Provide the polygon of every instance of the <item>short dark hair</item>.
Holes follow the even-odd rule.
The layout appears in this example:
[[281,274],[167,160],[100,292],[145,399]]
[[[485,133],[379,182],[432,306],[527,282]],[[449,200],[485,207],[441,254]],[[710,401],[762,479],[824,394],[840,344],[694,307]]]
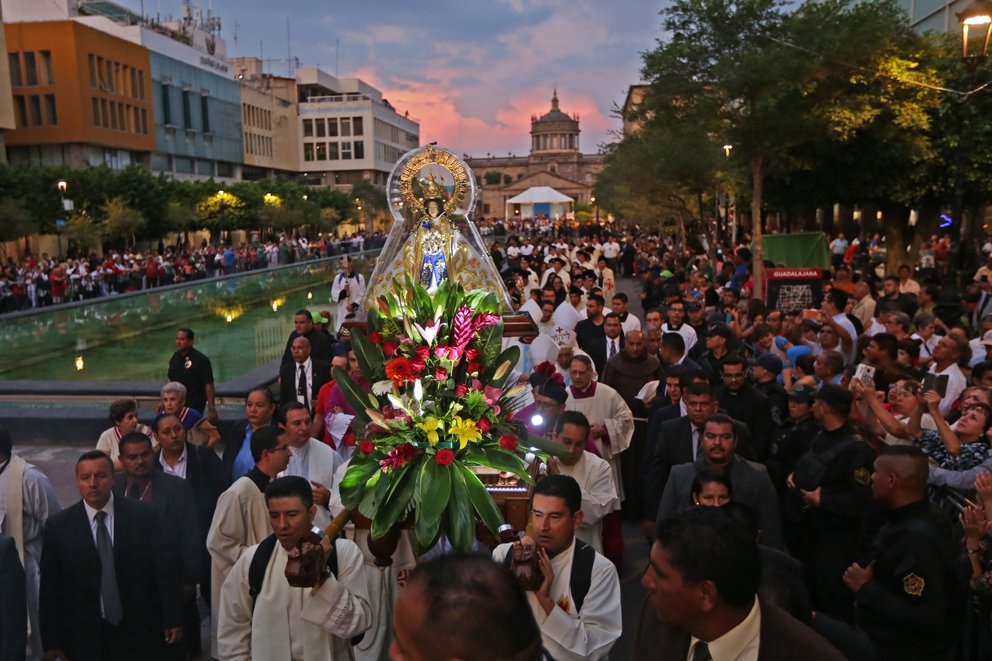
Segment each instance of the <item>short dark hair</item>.
[[78,471],[79,466],[83,461],[101,460],[105,460],[109,466],[112,473],[114,470],[114,465],[113,461],[108,454],[100,450],[89,450],[81,455],[77,461],[75,469]]
[[676,332],[666,332],[662,334],[660,346],[668,349],[680,355],[685,354],[685,341],[681,334]]
[[617,321],[622,323],[619,313],[610,311],[611,312],[605,315],[605,319],[616,319],[619,320]]
[[715,413],[708,416],[703,422],[702,429],[705,430],[706,426],[711,423],[722,425],[730,425],[735,438],[737,437],[737,429],[733,418],[724,413]]
[[600,306],[605,305],[605,300],[602,295],[594,293],[587,294],[587,302],[592,301],[597,302]]
[[713,582],[722,601],[731,607],[742,608],[753,603],[761,579],[761,561],[756,540],[748,534],[744,527],[720,508],[700,507],[690,509],[677,516],[660,520],[657,530],[657,540],[671,565],[681,573],[685,582],[697,583],[703,581]]
[[846,292],[840,289],[834,288],[827,292],[825,298],[836,308],[842,311],[845,309],[849,296]]
[[629,299],[626,293],[622,292],[618,292],[613,295],[612,300],[617,300],[618,299],[625,303],[629,303]]
[[[708,382],[704,381],[695,381],[691,383],[681,385],[682,389],[682,398],[684,399],[690,395],[698,396],[703,395],[713,398],[713,393],[712,388]],[[685,374],[682,378],[686,378]]]
[[692,482],[690,493],[695,495],[699,495],[706,484],[713,483],[718,483],[724,485],[728,493],[732,496],[733,491],[731,482],[729,477],[725,471],[719,468],[711,466],[706,466],[698,471]]
[[181,332],[185,334],[188,340],[192,341],[195,340],[195,335],[193,330],[185,327],[178,328],[178,332]]
[[[704,383],[709,389],[709,384],[705,373],[700,369],[684,367],[684,364],[676,367],[681,367],[683,371],[679,372],[680,386],[683,390],[683,397],[687,388],[694,384],[699,383]],[[675,371],[674,367],[670,373]]]
[[[980,378],[988,371],[992,368],[992,361],[985,360],[975,364],[972,368],[972,374],[971,374],[973,382]],[[2,447],[0,447],[0,454],[2,454]]]
[[581,489],[577,481],[569,475],[547,475],[538,481],[533,490],[533,496],[539,495],[560,498],[564,499],[566,507],[573,515],[581,510],[581,502],[582,498]]
[[844,368],[845,362],[843,355],[839,352],[834,350],[827,350],[820,353],[816,358],[817,361],[826,366],[832,374],[841,374]]
[[294,313],[294,317],[302,315],[312,322],[313,318],[311,311],[307,309],[303,308],[298,310]]
[[310,412],[308,407],[298,401],[294,400],[288,402],[280,407],[277,412],[277,423],[285,424],[290,411],[302,409]]
[[122,455],[123,453],[123,449],[125,445],[133,444],[146,443],[151,447],[151,439],[146,434],[136,431],[123,435],[119,441],[119,447]]
[[252,458],[256,464],[261,460],[263,450],[273,450],[278,444],[280,435],[280,430],[275,427],[267,426],[256,430],[252,433],[250,441],[250,447]]
[[553,430],[556,434],[561,432],[565,424],[572,424],[584,428],[588,437],[590,427],[590,423],[587,417],[581,411],[563,411],[557,419]]
[[277,498],[299,496],[308,511],[313,504],[313,493],[311,485],[307,479],[299,476],[284,476],[275,479],[266,486],[265,493],[265,499],[267,504],[272,498]]
[[898,341],[894,334],[883,332],[871,336],[870,342],[875,342],[879,349],[884,350],[893,362],[898,358]]
[[263,393],[267,399],[267,403],[274,405],[275,401],[271,391],[268,387],[264,386],[256,386],[250,390],[246,395],[246,402],[251,394],[256,392]]
[[745,361],[739,354],[732,353],[723,360],[720,369],[721,374],[725,367],[729,365],[739,365],[744,367]]
[[109,407],[109,417],[112,423],[116,424],[122,420],[128,412],[136,412],[138,406],[136,400],[132,398],[114,400]]
[[490,557],[456,552],[440,556],[417,565],[408,580],[407,588],[419,589],[423,599],[423,612],[430,615],[424,619],[425,626],[414,634],[420,652],[431,658],[461,658],[482,661],[538,661],[543,657],[541,633],[520,583],[507,568],[493,561]]
[[159,426],[162,420],[171,417],[175,417],[176,419],[182,421],[178,414],[172,413],[163,412],[158,414],[152,421],[150,426],[153,431],[157,433],[159,430]]

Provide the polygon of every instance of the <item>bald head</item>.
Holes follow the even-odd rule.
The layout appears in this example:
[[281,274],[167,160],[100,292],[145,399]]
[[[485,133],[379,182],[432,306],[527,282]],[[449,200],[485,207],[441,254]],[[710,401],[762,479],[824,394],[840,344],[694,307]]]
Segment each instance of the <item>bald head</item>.
[[645,343],[644,334],[638,330],[626,332],[625,339],[625,352],[629,357],[637,359],[644,355],[645,347]]
[[300,364],[305,363],[310,356],[311,348],[311,342],[305,337],[300,336],[294,339],[291,344],[290,350],[294,361]]

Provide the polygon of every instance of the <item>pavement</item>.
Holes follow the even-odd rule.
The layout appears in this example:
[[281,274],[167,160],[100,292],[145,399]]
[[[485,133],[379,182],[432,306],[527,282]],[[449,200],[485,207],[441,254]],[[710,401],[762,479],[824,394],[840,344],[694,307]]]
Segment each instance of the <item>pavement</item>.
[[[624,521],[623,528],[625,551],[623,560],[619,567],[621,587],[621,603],[623,626],[623,634],[608,657],[615,660],[630,659],[640,608],[645,592],[640,583],[641,577],[646,567],[649,550],[639,521]],[[70,505],[78,501],[80,497],[74,478],[75,463],[81,453],[95,447],[96,439],[73,439],[61,444],[28,444],[19,446],[15,435],[14,449],[17,454],[43,471],[50,479],[63,505]],[[628,294],[632,302],[639,301],[637,281],[618,278],[617,289]],[[204,619],[205,649],[209,649],[209,629]],[[207,654],[198,659],[210,659]]]

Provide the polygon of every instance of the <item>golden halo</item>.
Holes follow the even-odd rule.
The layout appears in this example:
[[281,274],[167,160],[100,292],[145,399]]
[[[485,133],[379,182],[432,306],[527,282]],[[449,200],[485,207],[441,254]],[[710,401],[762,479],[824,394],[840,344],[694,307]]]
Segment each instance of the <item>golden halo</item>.
[[399,176],[399,190],[405,206],[413,213],[418,215],[424,213],[423,200],[417,196],[414,186],[418,174],[422,168],[428,165],[436,165],[445,169],[451,175],[454,182],[454,187],[450,197],[444,202],[444,211],[449,214],[459,208],[469,187],[469,176],[463,163],[453,154],[443,149],[435,150],[432,145],[428,145],[422,150],[406,162]]

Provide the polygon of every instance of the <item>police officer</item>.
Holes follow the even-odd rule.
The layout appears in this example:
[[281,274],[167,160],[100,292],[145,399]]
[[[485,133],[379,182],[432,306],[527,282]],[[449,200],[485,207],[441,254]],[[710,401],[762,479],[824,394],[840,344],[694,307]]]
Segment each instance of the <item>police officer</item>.
[[176,351],[170,359],[168,369],[168,380],[182,383],[187,389],[185,406],[194,409],[215,421],[218,419],[215,403],[214,378],[210,359],[193,347],[195,335],[191,328],[180,328],[177,332],[175,340]]
[[875,462],[871,479],[874,498],[883,509],[883,524],[864,559],[849,566],[843,574],[843,583],[855,595],[858,629],[837,624],[826,618],[815,626],[851,658],[954,660],[956,655],[966,601],[968,565],[947,514],[926,499],[928,464],[926,455],[914,446],[892,446],[884,448]]
[[812,413],[812,396],[817,390],[811,385],[798,385],[787,395],[787,417],[778,428],[773,436],[766,465],[779,498],[783,519],[783,530],[787,546],[794,554],[798,553],[801,536],[801,526],[803,502],[799,491],[787,489],[786,479],[793,471],[798,460],[809,448],[812,440],[820,430]]
[[863,514],[871,499],[871,473],[874,454],[871,447],[847,420],[850,414],[853,398],[849,391],[838,385],[826,384],[813,395],[812,413],[821,430],[812,441],[809,450],[800,457],[793,472],[787,479],[787,484],[801,499],[803,507],[799,555],[804,567],[806,581],[812,597],[814,608],[846,621],[853,620],[853,599],[841,580],[844,570],[859,557]]

